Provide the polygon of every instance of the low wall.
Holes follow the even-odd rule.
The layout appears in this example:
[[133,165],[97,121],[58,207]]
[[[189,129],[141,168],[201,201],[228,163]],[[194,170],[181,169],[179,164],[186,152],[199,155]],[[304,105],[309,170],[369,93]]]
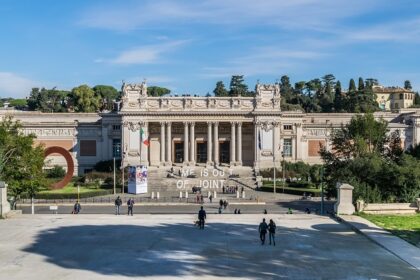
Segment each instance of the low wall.
[[411,214],[420,213],[420,199],[417,199],[417,202],[413,203],[371,203],[367,204],[362,201],[357,201],[357,211],[366,213],[371,214]]

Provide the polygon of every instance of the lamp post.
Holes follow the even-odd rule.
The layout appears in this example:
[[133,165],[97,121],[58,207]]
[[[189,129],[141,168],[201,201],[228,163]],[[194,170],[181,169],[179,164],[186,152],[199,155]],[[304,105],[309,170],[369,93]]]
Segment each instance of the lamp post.
[[283,150],[281,154],[282,155],[283,161],[283,166],[282,170],[283,176],[283,192],[284,194],[285,182],[285,155]]

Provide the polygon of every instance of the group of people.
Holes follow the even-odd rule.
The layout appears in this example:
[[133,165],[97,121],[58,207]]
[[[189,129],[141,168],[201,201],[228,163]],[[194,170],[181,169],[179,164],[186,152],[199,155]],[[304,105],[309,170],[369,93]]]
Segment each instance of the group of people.
[[[122,201],[120,197],[119,195],[114,202],[115,206],[115,215],[120,215],[120,210],[122,205]],[[127,204],[128,210],[127,215],[129,215],[133,216],[133,211],[134,205],[135,203],[133,198],[131,198],[127,200]]]
[[264,245],[265,243],[267,231],[268,231],[269,235],[269,245],[273,244],[274,247],[275,245],[275,239],[276,225],[272,219],[271,218],[268,225],[264,217],[263,220],[260,224],[259,227],[259,231],[261,243],[261,245]]
[[222,206],[224,210],[228,207],[229,203],[225,200],[220,199],[219,204],[221,210]]
[[[231,194],[236,193],[239,189],[239,187],[237,186],[226,186],[228,187],[223,186],[222,189],[223,194],[228,193],[226,194]],[[244,190],[243,186],[241,189],[241,192],[245,191]]]

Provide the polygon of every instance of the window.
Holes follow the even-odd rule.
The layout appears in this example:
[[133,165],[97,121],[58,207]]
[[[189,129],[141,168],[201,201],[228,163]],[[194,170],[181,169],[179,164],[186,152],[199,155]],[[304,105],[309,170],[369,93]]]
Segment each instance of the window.
[[283,128],[285,130],[292,130],[292,125],[284,125]]
[[120,158],[121,156],[121,139],[113,139],[112,145],[113,157]]
[[283,150],[285,158],[286,157],[291,157],[292,155],[292,139],[286,139],[282,140],[284,141]]
[[113,129],[114,131],[118,131],[121,130],[121,125],[113,125]]
[[80,156],[96,156],[96,140],[80,140]]
[[400,94],[399,97],[399,99],[404,99],[404,94]]

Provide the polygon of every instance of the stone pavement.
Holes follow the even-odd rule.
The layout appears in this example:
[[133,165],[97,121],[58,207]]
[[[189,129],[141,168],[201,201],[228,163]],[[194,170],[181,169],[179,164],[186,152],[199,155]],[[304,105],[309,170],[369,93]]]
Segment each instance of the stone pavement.
[[353,215],[345,216],[344,215],[339,217],[350,226],[357,231],[361,233],[374,242],[383,247],[411,265],[419,270],[419,276],[420,274],[420,248],[413,245],[394,235],[371,222],[361,217]]
[[277,224],[277,246],[261,245],[258,238],[257,227],[264,215],[209,215],[205,230],[200,230],[192,224],[197,215],[142,215],[133,216],[93,215],[24,215],[7,220],[0,220],[0,279],[126,279],[130,278],[147,279],[361,279],[418,279],[419,274],[417,270],[388,251],[351,230],[347,226],[329,218],[312,215],[268,215],[264,217],[274,219]]

